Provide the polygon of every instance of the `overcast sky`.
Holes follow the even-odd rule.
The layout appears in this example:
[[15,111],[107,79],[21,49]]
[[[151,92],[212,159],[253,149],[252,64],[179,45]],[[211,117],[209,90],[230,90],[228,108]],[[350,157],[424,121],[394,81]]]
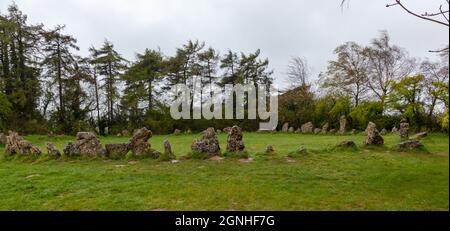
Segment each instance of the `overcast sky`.
[[[114,43],[117,50],[128,59],[133,60],[135,52],[141,52],[146,48],[155,49],[159,47],[167,55],[174,55],[175,49],[190,39],[198,39],[217,49],[223,54],[228,48],[237,51],[252,52],[259,48],[263,57],[268,57],[277,83],[281,86],[289,59],[293,56],[305,57],[313,70],[313,78],[326,69],[327,61],[333,58],[333,48],[347,41],[353,41],[363,44],[368,44],[372,38],[377,37],[380,30],[387,30],[391,36],[392,42],[404,48],[413,56],[423,59],[427,57],[435,60],[435,55],[428,53],[428,50],[441,48],[448,43],[448,28],[418,19],[404,12],[398,7],[385,8],[385,5],[393,0],[351,0],[348,7],[340,8],[340,0],[189,0],[57,0],[15,0],[19,7],[27,15],[32,23],[44,23],[47,29],[61,23],[66,25],[66,32],[77,38],[81,54],[85,55],[90,44],[99,47],[106,38]],[[404,0],[405,5],[421,11],[435,11],[445,0]],[[0,0],[0,11],[4,13],[11,0]]]

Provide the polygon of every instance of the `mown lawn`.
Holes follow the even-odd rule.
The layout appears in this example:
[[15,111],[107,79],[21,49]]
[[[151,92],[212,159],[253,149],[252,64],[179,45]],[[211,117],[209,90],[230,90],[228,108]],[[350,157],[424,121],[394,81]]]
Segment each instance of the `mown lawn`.
[[[227,158],[221,161],[203,160],[185,160],[174,164],[148,159],[139,161],[91,159],[70,159],[50,160],[44,155],[37,159],[23,158],[7,158],[3,156],[4,147],[0,147],[0,210],[449,210],[449,143],[447,134],[432,134],[423,139],[427,152],[398,153],[390,148],[400,141],[397,135],[385,135],[386,147],[362,147],[363,135],[349,136],[245,133],[244,138],[246,149],[255,160],[246,164],[234,158]],[[199,134],[185,135],[154,136],[149,141],[155,149],[162,151],[164,138],[168,138],[177,156],[187,154],[192,141]],[[60,150],[74,137],[50,137],[33,135],[24,137],[37,145],[45,152],[45,141],[54,142]],[[358,150],[334,150],[330,148],[339,142],[347,139],[354,140],[358,145]],[[309,153],[287,160],[286,155],[301,146],[306,147]],[[126,142],[128,137],[101,137],[102,143]],[[274,156],[262,155],[267,144],[272,144],[277,152]],[[222,150],[226,148],[226,137],[223,133],[220,137]]]

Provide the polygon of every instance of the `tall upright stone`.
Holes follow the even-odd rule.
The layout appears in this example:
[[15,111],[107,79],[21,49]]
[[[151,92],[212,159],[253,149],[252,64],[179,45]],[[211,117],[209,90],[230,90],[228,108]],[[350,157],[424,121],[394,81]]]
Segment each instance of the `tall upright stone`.
[[321,132],[324,134],[326,134],[328,131],[329,127],[329,123],[328,122],[326,123],[322,126],[322,128]]
[[372,122],[369,122],[367,128],[366,127],[367,135],[364,141],[365,146],[366,145],[380,145],[384,144],[384,140],[380,134],[376,127],[376,124]]
[[288,132],[289,127],[289,123],[287,122],[285,122],[282,127],[282,132]]
[[244,150],[245,146],[243,140],[243,136],[242,129],[236,125],[232,127],[227,139],[227,151],[230,152],[240,152]]
[[409,124],[406,120],[402,120],[400,124],[399,131],[400,137],[402,141],[408,140],[409,136]]
[[148,141],[152,136],[152,132],[146,128],[144,126],[143,128],[136,130],[133,135],[130,139],[128,143],[128,146],[132,153],[136,155],[137,156],[144,156],[154,158],[158,158],[160,154],[160,153],[152,149],[150,143],[148,143]]
[[340,118],[339,122],[340,124],[339,133],[341,134],[345,134],[345,133],[347,129],[347,123],[348,123],[347,119],[345,115],[342,115]]

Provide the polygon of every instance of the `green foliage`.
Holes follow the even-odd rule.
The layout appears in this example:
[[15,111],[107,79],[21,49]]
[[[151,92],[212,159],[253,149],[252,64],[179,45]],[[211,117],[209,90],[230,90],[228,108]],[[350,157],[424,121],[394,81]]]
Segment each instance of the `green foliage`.
[[378,125],[384,127],[383,118],[383,107],[381,103],[379,102],[367,101],[362,103],[357,106],[358,107],[353,108],[349,115],[351,117],[352,121],[353,127],[359,130],[365,130],[367,125],[370,121],[373,122]]

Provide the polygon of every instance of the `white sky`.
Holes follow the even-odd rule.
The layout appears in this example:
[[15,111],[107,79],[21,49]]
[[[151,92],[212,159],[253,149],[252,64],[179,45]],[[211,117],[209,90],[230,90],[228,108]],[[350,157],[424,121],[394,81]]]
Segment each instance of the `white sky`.
[[[146,48],[155,49],[159,47],[167,55],[174,55],[175,49],[190,39],[198,39],[217,49],[223,54],[228,49],[235,51],[253,52],[260,47],[262,57],[268,57],[277,82],[281,87],[289,59],[293,56],[304,56],[313,70],[313,78],[326,69],[327,61],[333,58],[333,48],[347,41],[355,41],[362,44],[368,44],[372,38],[377,37],[379,30],[387,30],[391,36],[392,42],[404,48],[414,57],[436,59],[428,50],[441,48],[449,43],[448,28],[418,19],[404,12],[398,7],[385,8],[385,5],[393,0],[350,0],[348,7],[340,9],[340,0],[269,0],[188,0],[64,0],[15,0],[19,7],[29,18],[32,23],[44,23],[47,29],[61,23],[66,25],[66,32],[77,38],[81,55],[86,55],[89,45],[100,46],[105,38],[113,42],[117,50],[128,59],[133,60],[135,52],[141,52]],[[420,11],[434,11],[442,4],[446,5],[445,0],[403,0],[404,4]],[[11,0],[0,0],[0,11],[4,13]]]

